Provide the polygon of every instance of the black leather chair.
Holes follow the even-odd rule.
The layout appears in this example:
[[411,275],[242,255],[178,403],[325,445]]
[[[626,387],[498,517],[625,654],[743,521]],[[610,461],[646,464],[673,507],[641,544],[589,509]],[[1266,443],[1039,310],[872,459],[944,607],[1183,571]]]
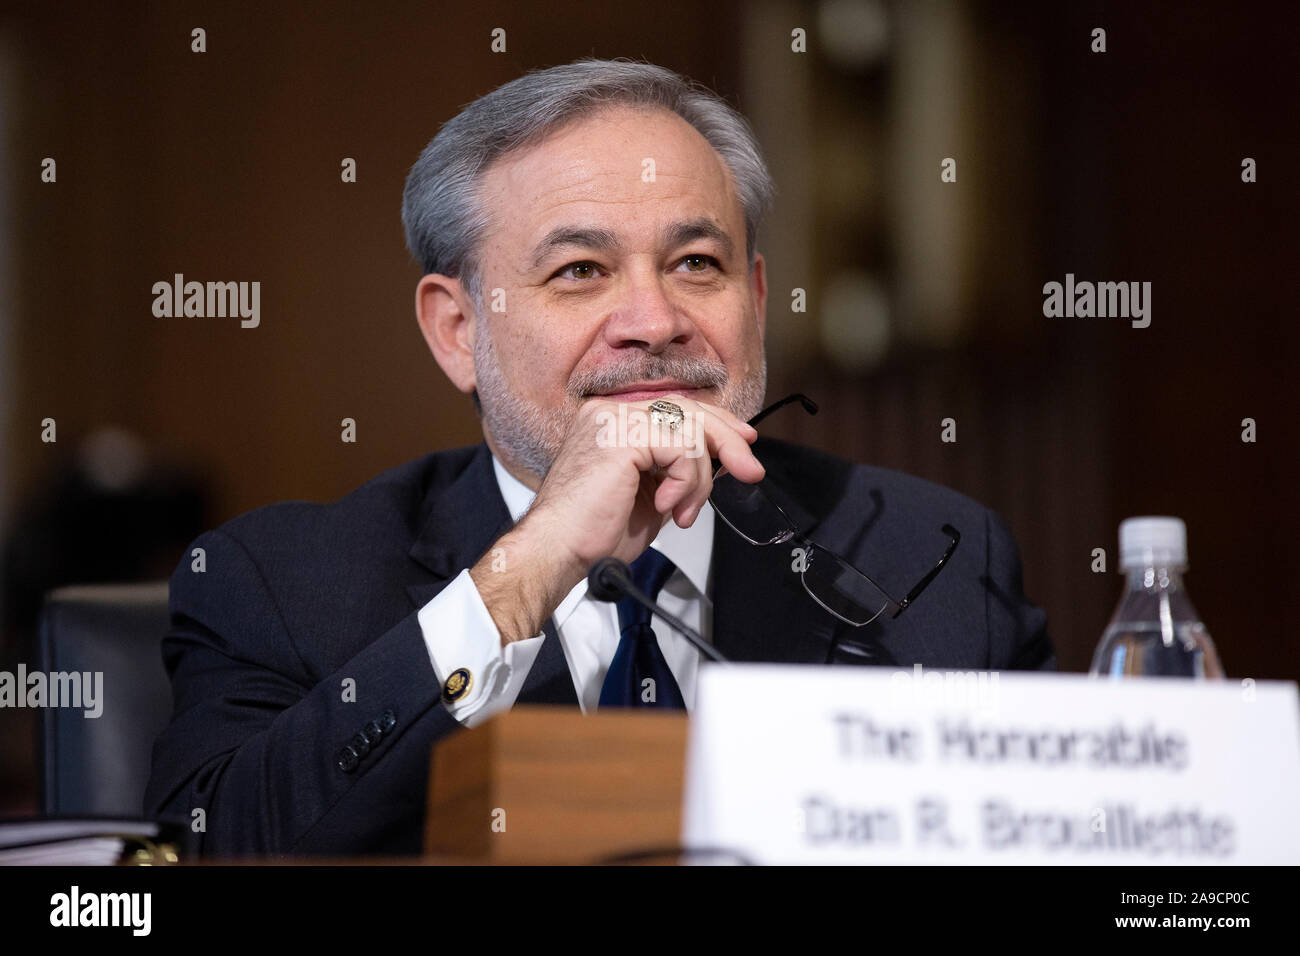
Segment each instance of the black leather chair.
[[172,700],[170,686],[161,658],[160,643],[168,628],[168,583],[68,586],[47,594],[40,627],[41,667],[47,674],[58,671],[103,672],[102,716],[86,718],[83,709],[48,707],[41,712],[43,810],[46,815],[109,816],[136,819],[143,817],[143,796],[150,770],[152,745],[169,719]]

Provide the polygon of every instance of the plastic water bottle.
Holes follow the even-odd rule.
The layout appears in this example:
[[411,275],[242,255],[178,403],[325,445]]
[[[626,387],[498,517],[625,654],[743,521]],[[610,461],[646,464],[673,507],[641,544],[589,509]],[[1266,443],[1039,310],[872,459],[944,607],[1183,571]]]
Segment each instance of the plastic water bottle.
[[1133,517],[1122,522],[1119,529],[1121,567],[1126,579],[1125,591],[1095,653],[1089,674],[1095,677],[1118,678],[1145,676],[1169,676],[1219,680],[1224,676],[1214,644],[1188,596],[1181,577],[1187,568],[1186,528],[1183,521],[1174,517]]

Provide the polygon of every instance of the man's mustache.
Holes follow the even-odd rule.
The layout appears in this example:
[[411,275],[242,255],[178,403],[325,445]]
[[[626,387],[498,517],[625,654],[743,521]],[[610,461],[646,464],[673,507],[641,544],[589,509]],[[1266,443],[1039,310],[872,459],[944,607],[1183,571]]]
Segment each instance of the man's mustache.
[[648,361],[644,360],[625,365],[609,366],[577,373],[570,379],[567,391],[571,397],[580,398],[617,391],[643,381],[674,380],[693,388],[710,388],[724,386],[729,378],[725,364],[700,357],[685,357],[669,358],[653,357]]

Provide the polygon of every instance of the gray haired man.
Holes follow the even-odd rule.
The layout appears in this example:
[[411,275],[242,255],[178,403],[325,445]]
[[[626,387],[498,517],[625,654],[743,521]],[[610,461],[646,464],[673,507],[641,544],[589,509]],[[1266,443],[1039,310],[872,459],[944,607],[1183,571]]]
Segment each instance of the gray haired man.
[[655,599],[733,661],[1042,669],[1055,666],[1043,612],[1024,599],[1016,545],[996,515],[967,498],[925,481],[766,438],[748,423],[765,401],[766,274],[757,236],[774,188],[748,123],[719,97],[663,68],[629,61],[586,60],[528,74],[476,100],[443,126],[409,173],[402,211],[409,247],[424,270],[415,294],[416,318],[434,358],[457,388],[475,397],[485,441],[474,447],[435,452],[392,469],[333,504],[284,503],[250,512],[195,541],[208,550],[207,574],[193,575],[184,560],[172,580],[173,628],[163,646],[176,697],[176,715],[156,745],[146,810],[189,819],[195,807],[206,810],[205,851],[217,854],[419,852],[429,750],[437,739],[523,701],[578,706],[693,706],[701,652],[674,630],[586,592],[591,564],[609,555],[631,564]]

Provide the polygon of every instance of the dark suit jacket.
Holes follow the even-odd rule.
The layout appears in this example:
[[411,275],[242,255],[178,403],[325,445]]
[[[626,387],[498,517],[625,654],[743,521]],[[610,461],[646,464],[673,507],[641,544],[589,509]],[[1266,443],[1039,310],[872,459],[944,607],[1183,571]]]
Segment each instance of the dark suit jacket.
[[[202,853],[223,855],[419,853],[432,744],[460,726],[444,708],[416,612],[512,525],[485,444],[424,456],[390,470],[335,503],[284,502],[250,512],[196,539],[171,578],[171,628],[161,647],[174,692],[173,718],[155,744],[144,812],[189,821],[203,808]],[[857,629],[841,624],[804,593],[787,547],[752,547],[717,520],[713,564],[713,640],[731,661],[913,665],[966,669],[1053,668],[1043,612],[1025,601],[1015,542],[994,513],[950,490],[919,479],[762,438],[753,448],[783,504],[805,533],[854,562],[898,599],[934,565],[947,543],[940,525],[952,523],[963,535],[949,565],[904,614]],[[552,621],[518,701],[577,706],[575,690]],[[206,570],[191,570],[194,547],[205,549]],[[355,700],[345,700],[345,678],[355,682]]]

